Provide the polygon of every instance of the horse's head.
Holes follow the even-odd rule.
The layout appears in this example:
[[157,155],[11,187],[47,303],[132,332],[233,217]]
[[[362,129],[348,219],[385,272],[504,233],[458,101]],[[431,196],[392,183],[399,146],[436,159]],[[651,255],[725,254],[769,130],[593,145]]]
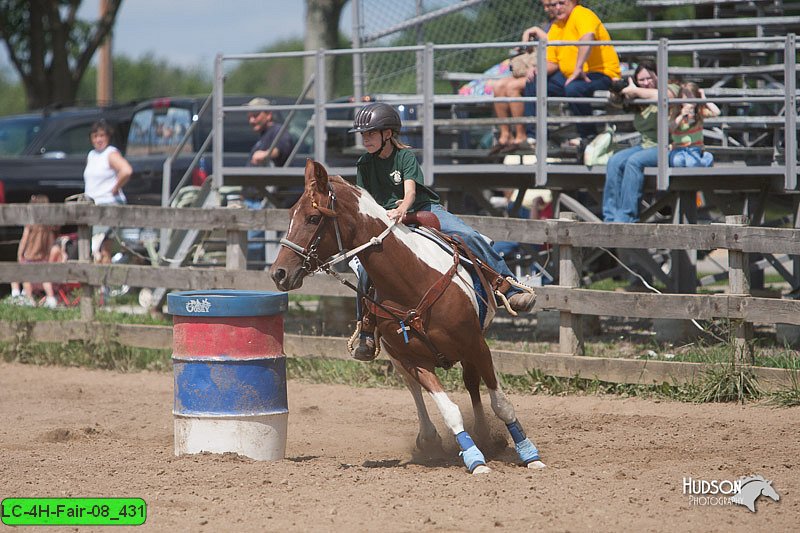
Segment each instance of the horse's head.
[[761,494],[770,498],[776,501],[780,501],[780,496],[777,492],[772,486],[772,482],[770,481],[765,483],[765,484],[761,486]]
[[340,224],[337,220],[337,209],[340,205],[335,195],[332,181],[323,165],[309,159],[306,164],[305,173],[305,191],[291,210],[291,218],[286,237],[282,241],[283,246],[269,272],[279,290],[288,291],[301,287],[305,277],[319,268],[326,259],[341,251],[341,233]]

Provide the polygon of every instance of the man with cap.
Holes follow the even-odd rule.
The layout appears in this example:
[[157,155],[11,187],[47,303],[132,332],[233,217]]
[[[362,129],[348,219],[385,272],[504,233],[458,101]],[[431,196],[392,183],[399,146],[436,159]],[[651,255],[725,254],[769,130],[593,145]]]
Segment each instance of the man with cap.
[[[253,146],[250,152],[247,166],[284,166],[293,148],[293,142],[288,131],[283,131],[278,139],[278,135],[282,127],[281,123],[275,121],[275,115],[272,110],[254,109],[248,113],[248,122],[252,129],[259,135],[259,139]],[[278,248],[277,244],[278,236],[277,232],[260,230],[248,230],[248,241],[247,258],[251,268],[259,269],[265,262],[267,267],[277,254]],[[249,209],[262,209],[265,205],[265,190],[264,186],[245,186],[242,192],[244,203]],[[272,101],[262,97],[257,97],[250,100],[245,106],[262,108],[272,105]],[[267,187],[267,191],[274,192],[275,187]],[[266,205],[274,207],[272,203]]]
[[[283,125],[275,121],[275,114],[270,110],[259,109],[248,112],[248,121],[251,127],[260,137],[251,150],[248,166],[266,166],[270,161],[276,166],[283,166],[292,150],[293,144],[289,131],[284,131],[270,152],[268,152]],[[273,105],[267,98],[257,97],[250,100],[246,105],[250,107],[261,107]]]

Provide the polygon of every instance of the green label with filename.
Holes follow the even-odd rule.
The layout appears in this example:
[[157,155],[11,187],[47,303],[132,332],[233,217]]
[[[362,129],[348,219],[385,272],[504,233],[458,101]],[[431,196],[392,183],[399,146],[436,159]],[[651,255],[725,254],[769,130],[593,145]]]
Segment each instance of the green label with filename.
[[4,498],[0,504],[0,517],[3,524],[10,526],[27,526],[50,525],[73,526],[94,525],[98,526],[119,525],[141,525],[145,523],[147,511],[146,502],[140,498]]

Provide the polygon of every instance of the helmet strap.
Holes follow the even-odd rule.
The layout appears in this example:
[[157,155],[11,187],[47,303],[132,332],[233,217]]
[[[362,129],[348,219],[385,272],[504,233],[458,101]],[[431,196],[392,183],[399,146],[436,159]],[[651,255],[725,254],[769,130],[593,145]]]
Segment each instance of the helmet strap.
[[385,147],[387,142],[391,141],[392,134],[390,134],[389,138],[384,138],[383,133],[384,130],[379,130],[381,135],[381,144],[379,148],[373,152],[369,152],[373,155],[377,155],[376,156],[380,155],[383,151]]

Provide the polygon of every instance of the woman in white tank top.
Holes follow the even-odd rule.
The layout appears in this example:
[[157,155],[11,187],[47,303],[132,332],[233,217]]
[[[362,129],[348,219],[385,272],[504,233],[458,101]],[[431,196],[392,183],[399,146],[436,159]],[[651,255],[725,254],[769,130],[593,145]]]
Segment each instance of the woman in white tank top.
[[125,197],[122,189],[131,177],[132,168],[116,147],[110,145],[112,132],[111,128],[103,119],[94,123],[92,127],[90,137],[93,148],[87,156],[87,164],[84,172],[85,194],[94,200],[95,204],[125,203]]
[[[92,199],[95,204],[123,204],[127,202],[122,189],[131,177],[132,167],[115,146],[110,145],[112,130],[111,126],[104,120],[99,120],[92,125],[90,137],[93,148],[87,156],[87,164],[84,171],[85,195]],[[106,239],[111,229],[107,226],[95,226],[93,230],[92,250],[97,260],[102,263],[111,263],[111,251],[110,242]]]

